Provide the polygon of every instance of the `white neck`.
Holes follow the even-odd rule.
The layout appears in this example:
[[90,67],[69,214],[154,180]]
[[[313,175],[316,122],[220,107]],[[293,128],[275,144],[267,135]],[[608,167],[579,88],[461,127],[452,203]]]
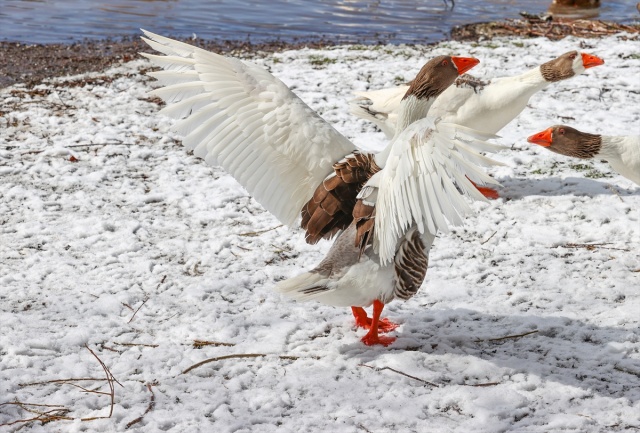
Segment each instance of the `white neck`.
[[410,95],[402,100],[399,109],[398,117],[395,132],[394,139],[411,124],[416,121],[426,117],[429,110],[436,98],[429,98],[417,99],[414,95]]
[[621,153],[624,149],[622,148],[627,140],[628,142],[628,137],[622,136],[606,136],[602,135],[601,140],[602,146],[599,153],[594,157],[606,159],[609,158],[614,158],[619,157]]
[[414,95],[410,95],[401,101],[394,136],[384,150],[375,155],[375,160],[379,167],[383,168],[391,150],[393,143],[404,130],[410,125],[416,121],[425,118],[429,110],[433,104],[436,98],[429,98],[417,99]]
[[527,71],[522,74],[512,77],[512,78],[521,83],[526,88],[530,88],[533,94],[534,93],[546,87],[550,84],[543,76],[539,66],[531,70]]
[[602,147],[596,158],[606,159],[613,169],[623,176],[640,185],[640,136],[602,136]]

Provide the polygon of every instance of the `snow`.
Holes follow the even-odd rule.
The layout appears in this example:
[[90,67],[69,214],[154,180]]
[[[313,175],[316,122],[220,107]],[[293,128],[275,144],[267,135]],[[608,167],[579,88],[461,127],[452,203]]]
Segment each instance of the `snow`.
[[[381,149],[384,135],[347,112],[352,91],[386,87],[411,78],[428,57],[443,54],[474,55],[483,62],[472,72],[487,77],[521,72],[568,50],[577,49],[603,57],[607,63],[569,81],[557,83],[533,97],[529,108],[502,131],[500,142],[511,147],[496,156],[507,165],[490,171],[502,184],[500,200],[475,205],[477,212],[463,227],[436,238],[424,287],[412,300],[388,304],[386,314],[403,325],[394,332],[399,339],[388,348],[363,346],[348,309],[292,302],[271,291],[274,283],[316,265],[330,244],[306,245],[301,231],[282,227],[228,175],[187,153],[154,102],[144,95],[154,83],[140,72],[150,66],[140,59],[100,73],[54,80],[30,90],[18,85],[0,91],[0,403],[24,402],[58,407],[26,406],[38,411],[57,410],[70,419],[28,423],[21,431],[334,432],[581,432],[624,431],[640,428],[640,187],[613,172],[605,162],[572,160],[526,142],[526,136],[561,122],[586,131],[613,135],[640,133],[640,43],[626,34],[592,40],[503,39],[474,43],[445,42],[435,46],[340,47],[257,55],[253,60],[269,69],[362,149]],[[13,403],[0,406],[1,428],[13,433],[26,423],[7,424],[38,416]],[[110,396],[84,392],[78,386],[109,393],[104,371],[88,347],[102,360],[117,380],[112,417],[85,421],[80,418],[107,417],[111,406]],[[263,357],[223,358],[182,373],[189,367],[208,358],[265,353]],[[226,343],[195,348],[194,340]],[[95,378],[88,381],[50,382],[75,378]]]

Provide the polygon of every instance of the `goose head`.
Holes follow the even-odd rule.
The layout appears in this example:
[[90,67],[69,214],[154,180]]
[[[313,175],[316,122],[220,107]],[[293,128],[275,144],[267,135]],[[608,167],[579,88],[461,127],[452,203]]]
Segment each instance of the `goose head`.
[[447,89],[454,82],[458,76],[463,74],[472,68],[480,62],[478,59],[470,57],[446,56],[437,56],[426,63],[421,69],[414,80],[409,83],[409,87],[403,99],[413,96],[419,99],[434,99]]
[[586,69],[604,64],[604,60],[594,55],[583,53],[576,51],[571,51],[561,55],[554,59],[541,65],[540,70],[544,79],[549,82],[555,82],[567,79],[579,74],[583,73]]
[[602,137],[598,135],[586,133],[565,125],[556,125],[528,137],[527,141],[547,148],[549,150],[562,155],[584,159],[592,158],[599,153],[602,147]]

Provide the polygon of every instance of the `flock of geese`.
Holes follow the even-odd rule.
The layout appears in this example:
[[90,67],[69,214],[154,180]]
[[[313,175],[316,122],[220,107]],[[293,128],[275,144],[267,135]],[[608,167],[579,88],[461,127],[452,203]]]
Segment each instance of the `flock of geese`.
[[[160,112],[176,119],[174,128],[183,138],[183,144],[209,164],[224,168],[268,211],[289,227],[301,226],[309,243],[336,238],[324,259],[313,270],[278,283],[276,289],[297,300],[313,299],[334,306],[351,307],[357,326],[369,330],[361,341],[368,345],[389,345],[396,339],[382,334],[399,326],[380,316],[385,304],[396,298],[407,299],[415,295],[424,280],[428,264],[428,254],[437,232],[447,232],[448,225],[459,225],[472,210],[468,202],[497,196],[497,192],[485,185],[498,184],[483,168],[499,164],[485,155],[504,148],[487,141],[524,109],[531,95],[553,83],[570,78],[604,62],[597,56],[571,51],[520,75],[484,82],[464,73],[480,62],[473,57],[439,56],[428,61],[409,85],[358,94],[351,107],[353,113],[375,123],[390,138],[387,147],[378,154],[364,153],[313,111],[282,82],[258,65],[226,57],[143,30],[147,44],[163,55],[142,54],[163,70],[148,73],[164,85],[150,92],[168,103]],[[640,184],[640,137],[610,137],[584,133],[561,124],[529,137],[529,141],[574,158],[604,158],[622,175]],[[363,308],[373,305],[373,315],[369,317]]]

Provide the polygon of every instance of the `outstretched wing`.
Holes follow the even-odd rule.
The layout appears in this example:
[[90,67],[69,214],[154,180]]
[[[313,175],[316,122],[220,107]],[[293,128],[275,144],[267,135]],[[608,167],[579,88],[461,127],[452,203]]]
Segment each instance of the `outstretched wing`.
[[448,231],[448,224],[457,225],[462,223],[462,217],[470,213],[471,209],[465,198],[486,201],[485,197],[477,190],[470,180],[480,184],[499,184],[494,179],[487,175],[481,167],[501,164],[484,156],[479,152],[494,152],[504,147],[484,141],[495,136],[453,124],[437,123],[429,117],[411,124],[391,145],[390,154],[377,182],[379,189],[375,205],[376,211],[374,235],[374,246],[378,251],[382,264],[392,261],[398,241],[415,223],[422,234],[426,230],[435,235],[438,230]]
[[220,55],[142,30],[148,38],[141,38],[163,55],[142,54],[165,71],[148,73],[165,86],[150,92],[168,103],[160,112],[179,120],[173,127],[184,137],[183,144],[211,165],[220,165],[236,179],[253,197],[282,222],[288,225],[294,225],[303,206],[312,196],[317,186],[330,174],[334,163],[355,150],[354,145],[319,116],[278,79],[259,66]]

